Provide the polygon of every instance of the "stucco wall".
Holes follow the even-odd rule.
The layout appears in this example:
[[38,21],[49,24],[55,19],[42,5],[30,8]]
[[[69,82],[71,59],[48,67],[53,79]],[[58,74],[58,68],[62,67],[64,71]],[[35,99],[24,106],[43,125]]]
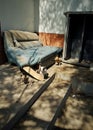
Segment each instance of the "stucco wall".
[[52,33],[62,34],[64,33],[65,25],[65,17],[63,13],[66,11],[89,11],[93,10],[93,0],[0,0],[0,19],[2,26],[2,30],[15,29],[27,30],[39,32]]
[[2,30],[16,29],[27,30],[34,31],[34,0],[0,0],[0,19],[2,27]]
[[39,7],[39,32],[52,33],[54,33],[63,34],[65,29],[65,21],[66,19],[63,13],[66,11],[92,11],[93,9],[93,0],[40,0]]

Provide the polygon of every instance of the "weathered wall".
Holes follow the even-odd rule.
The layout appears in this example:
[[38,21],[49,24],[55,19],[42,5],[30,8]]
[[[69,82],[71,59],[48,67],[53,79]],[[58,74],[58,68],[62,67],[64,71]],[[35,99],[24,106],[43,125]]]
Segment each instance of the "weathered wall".
[[52,46],[63,47],[64,37],[64,35],[62,34],[48,33],[39,32],[39,37],[43,44],[44,45],[48,45]]
[[40,0],[39,7],[39,32],[52,33],[64,34],[65,26],[65,19],[64,12],[67,11],[92,11],[93,9],[93,0]]
[[[55,35],[58,34],[56,35],[60,34],[64,34],[65,30],[66,18],[64,15],[64,12],[69,11],[92,11],[93,9],[93,0],[40,0],[39,7],[39,28],[40,36],[41,40],[45,43],[43,44],[53,45],[57,45],[58,47],[58,43],[59,41],[59,46],[63,46],[64,39],[63,41],[63,37],[64,38],[62,35],[62,39],[58,39],[60,38],[58,36],[55,42],[55,38],[52,38],[57,36]],[[49,35],[52,34],[52,36]],[[49,42],[50,40],[51,42],[51,43]],[[53,35],[54,33],[54,36]]]
[[52,33],[63,34],[65,29],[65,17],[63,13],[66,11],[81,11],[81,10],[85,11],[89,11],[93,10],[93,0],[0,0],[0,19],[2,26],[2,30],[7,30],[12,28],[15,29],[19,28],[17,29],[36,31],[48,33]]
[[34,31],[34,0],[0,0],[0,19],[2,27],[1,29],[4,31],[4,30],[15,29],[27,30]]

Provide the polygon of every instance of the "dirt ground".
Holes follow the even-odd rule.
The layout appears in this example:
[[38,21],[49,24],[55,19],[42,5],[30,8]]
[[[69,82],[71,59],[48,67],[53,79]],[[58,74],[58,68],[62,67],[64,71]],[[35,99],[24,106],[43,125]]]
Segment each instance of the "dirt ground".
[[[81,79],[92,83],[93,81],[92,76],[93,78],[93,73],[89,69],[65,64],[61,64],[63,65],[54,65],[52,66],[47,70],[49,74],[49,78],[53,73],[57,72],[55,78],[48,88],[40,97],[32,107],[22,119],[19,124],[15,126],[14,130],[44,130],[48,124],[51,120],[55,112],[58,105],[64,96],[66,92],[74,77],[81,77]],[[0,65],[0,129],[2,129],[5,124],[10,120],[23,105],[33,96],[35,92],[39,90],[39,89],[43,84],[46,80],[42,81],[38,81],[31,77],[27,77],[29,78],[29,82],[25,84],[24,82],[24,78],[22,74],[19,69],[15,66],[9,65],[10,64]],[[55,124],[56,127],[57,125],[57,129],[65,129],[70,130],[68,129],[75,130],[92,130],[93,128],[93,122],[92,124],[93,118],[93,98],[82,95],[72,93],[70,97],[68,99],[65,106]]]

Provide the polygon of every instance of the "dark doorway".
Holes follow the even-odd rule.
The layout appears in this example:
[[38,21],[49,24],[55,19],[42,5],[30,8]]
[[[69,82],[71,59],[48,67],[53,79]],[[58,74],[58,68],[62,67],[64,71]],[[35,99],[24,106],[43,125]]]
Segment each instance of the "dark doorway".
[[64,60],[69,61],[67,60],[73,59],[74,62],[74,59],[78,59],[75,61],[78,63],[82,63],[82,61],[86,63],[88,63],[88,64],[93,62],[93,12],[66,12],[65,14],[67,18],[67,22],[66,29],[64,45],[63,56]]

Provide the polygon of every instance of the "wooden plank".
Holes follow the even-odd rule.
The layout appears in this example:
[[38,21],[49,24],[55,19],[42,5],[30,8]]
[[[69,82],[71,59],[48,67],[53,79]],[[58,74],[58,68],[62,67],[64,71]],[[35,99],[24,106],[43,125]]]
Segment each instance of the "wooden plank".
[[72,91],[72,86],[70,85],[64,97],[59,104],[53,117],[51,121],[47,127],[46,130],[53,130],[54,126],[55,123],[60,113],[60,109],[61,110],[64,108],[66,101],[70,95]]
[[33,107],[32,106],[37,100],[46,89],[47,89],[50,84],[54,79],[55,78],[55,74],[53,74],[42,86],[34,95],[25,105],[21,108],[20,109],[12,119],[4,126],[2,130],[10,130],[14,127],[17,122],[18,124],[18,122],[29,109],[29,108]]
[[40,80],[44,80],[44,76],[43,75],[38,73],[29,66],[26,66],[22,68],[23,70],[36,79]]

